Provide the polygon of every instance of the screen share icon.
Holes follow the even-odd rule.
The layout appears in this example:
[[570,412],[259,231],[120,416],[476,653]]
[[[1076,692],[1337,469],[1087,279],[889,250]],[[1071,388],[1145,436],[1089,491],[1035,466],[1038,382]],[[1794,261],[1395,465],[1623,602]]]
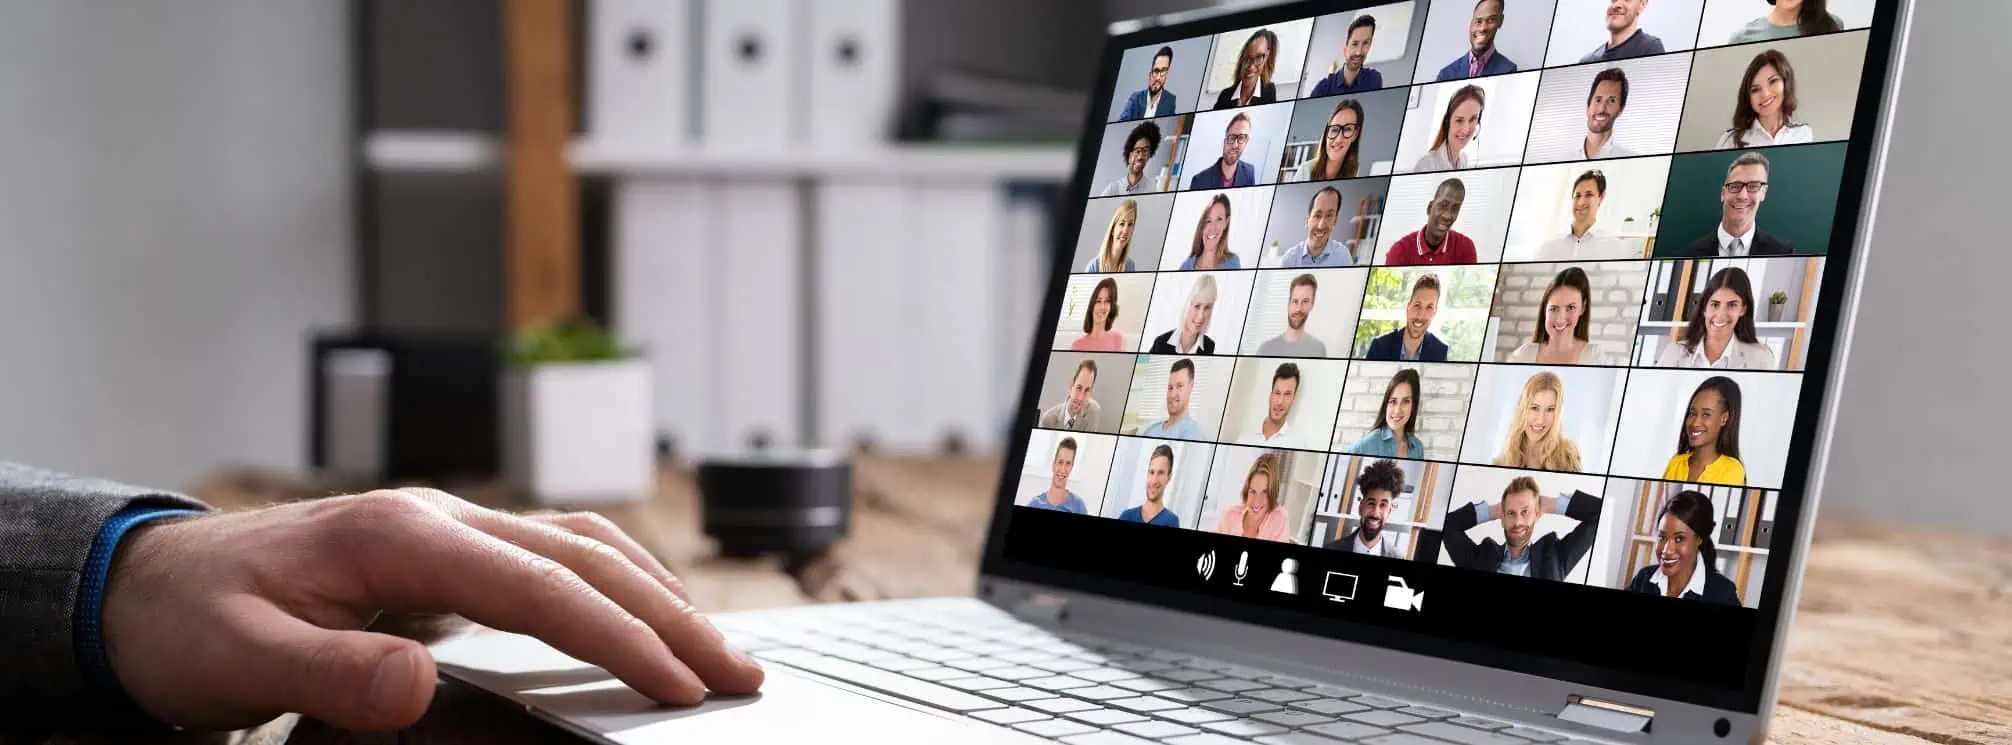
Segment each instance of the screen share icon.
[[1353,600],[1356,593],[1359,580],[1358,576],[1341,572],[1327,571],[1324,579],[1322,594],[1330,601],[1339,603]]

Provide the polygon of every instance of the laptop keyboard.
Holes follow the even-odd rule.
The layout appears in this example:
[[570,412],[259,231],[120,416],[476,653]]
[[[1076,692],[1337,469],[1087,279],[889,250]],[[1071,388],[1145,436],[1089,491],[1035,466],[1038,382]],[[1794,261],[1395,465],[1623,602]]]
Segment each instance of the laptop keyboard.
[[1263,743],[1267,745],[1533,745],[1593,745],[1559,734],[1173,651],[1038,627],[980,603],[959,599],[826,606],[775,613],[732,614],[715,618],[732,643],[761,659],[836,678],[868,689],[1072,745]]

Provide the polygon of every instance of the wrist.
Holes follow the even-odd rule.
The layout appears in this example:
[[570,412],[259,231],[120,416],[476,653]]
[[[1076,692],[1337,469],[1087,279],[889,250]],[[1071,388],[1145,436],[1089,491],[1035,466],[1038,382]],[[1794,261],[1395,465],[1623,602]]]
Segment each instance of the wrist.
[[128,510],[113,517],[101,530],[86,572],[84,587],[80,595],[84,603],[78,613],[77,651],[81,668],[87,680],[103,694],[125,705],[134,705],[119,677],[114,662],[121,637],[117,620],[124,617],[126,607],[131,603],[137,568],[148,566],[157,552],[161,529],[201,512],[173,509]]

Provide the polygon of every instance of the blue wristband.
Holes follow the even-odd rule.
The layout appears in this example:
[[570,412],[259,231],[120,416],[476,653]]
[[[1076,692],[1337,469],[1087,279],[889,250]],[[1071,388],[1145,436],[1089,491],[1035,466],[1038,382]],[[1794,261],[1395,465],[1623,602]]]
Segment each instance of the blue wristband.
[[130,702],[111,667],[104,643],[102,620],[109,569],[118,544],[130,530],[153,519],[200,513],[196,510],[172,508],[130,508],[107,519],[96,535],[81,577],[73,630],[74,652],[85,681],[103,694],[123,703]]

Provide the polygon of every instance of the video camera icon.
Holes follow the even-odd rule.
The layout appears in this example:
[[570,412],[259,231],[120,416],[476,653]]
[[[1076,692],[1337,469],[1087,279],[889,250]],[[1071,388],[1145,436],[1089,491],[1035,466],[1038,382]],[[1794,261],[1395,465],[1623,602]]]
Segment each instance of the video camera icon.
[[1404,578],[1392,576],[1389,580],[1383,604],[1386,608],[1396,610],[1406,610],[1416,612],[1422,610],[1423,592],[1411,589]]

